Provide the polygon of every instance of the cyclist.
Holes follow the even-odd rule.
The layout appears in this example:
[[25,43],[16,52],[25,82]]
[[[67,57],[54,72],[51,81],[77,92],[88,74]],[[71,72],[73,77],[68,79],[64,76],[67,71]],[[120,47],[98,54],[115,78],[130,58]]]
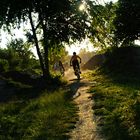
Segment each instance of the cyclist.
[[79,59],[81,64],[81,59],[77,54],[76,56],[76,52],[73,52],[73,55],[70,60],[70,66],[73,66],[74,72],[76,70],[76,66],[77,66],[81,74],[78,58]]
[[60,72],[64,77],[64,73],[65,69],[61,61],[60,60],[58,61],[54,64],[54,70],[56,71],[60,71]]
[[61,75],[65,76],[64,75],[64,73],[65,69],[61,61],[59,59],[59,68]]

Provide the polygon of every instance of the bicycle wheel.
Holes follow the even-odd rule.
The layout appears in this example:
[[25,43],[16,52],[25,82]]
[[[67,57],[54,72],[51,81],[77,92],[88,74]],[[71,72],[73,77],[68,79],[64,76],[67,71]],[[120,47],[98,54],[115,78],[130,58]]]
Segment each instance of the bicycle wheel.
[[77,73],[77,78],[79,81],[80,77],[80,73]]

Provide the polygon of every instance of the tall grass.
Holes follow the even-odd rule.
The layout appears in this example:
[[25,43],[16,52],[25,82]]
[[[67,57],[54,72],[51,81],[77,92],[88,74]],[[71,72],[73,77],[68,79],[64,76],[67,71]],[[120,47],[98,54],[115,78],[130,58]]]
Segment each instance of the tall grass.
[[75,123],[77,119],[76,112],[77,109],[69,97],[69,92],[62,89],[53,92],[43,91],[39,97],[32,99],[20,101],[10,101],[7,103],[1,103],[0,108],[0,140],[56,140],[61,140],[69,138],[67,134],[71,128],[73,128]]

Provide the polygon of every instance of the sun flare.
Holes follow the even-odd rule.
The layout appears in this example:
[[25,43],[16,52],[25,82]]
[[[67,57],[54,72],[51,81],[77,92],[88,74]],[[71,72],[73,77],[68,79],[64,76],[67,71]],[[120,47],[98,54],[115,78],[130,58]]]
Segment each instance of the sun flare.
[[85,6],[86,5],[82,4],[79,6],[79,10],[82,11],[85,9]]

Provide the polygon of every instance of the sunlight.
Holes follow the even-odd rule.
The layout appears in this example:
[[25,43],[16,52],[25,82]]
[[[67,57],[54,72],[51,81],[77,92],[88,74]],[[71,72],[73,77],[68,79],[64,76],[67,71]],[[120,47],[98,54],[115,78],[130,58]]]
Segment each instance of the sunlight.
[[98,0],[98,3],[102,5],[105,5],[105,3],[113,2],[114,3],[118,1],[119,0]]
[[82,3],[79,7],[80,12],[81,11],[85,10],[85,5],[83,4]]
[[90,39],[85,39],[84,41],[75,43],[69,46],[67,44],[65,48],[67,49],[65,50],[69,52],[67,53],[70,55],[72,55],[74,51],[75,52],[78,54],[79,54],[81,49],[85,49],[85,50],[90,52],[95,51],[99,50],[98,49],[93,47],[93,44],[88,40]]
[[135,44],[140,46],[140,40],[135,40],[134,42]]

